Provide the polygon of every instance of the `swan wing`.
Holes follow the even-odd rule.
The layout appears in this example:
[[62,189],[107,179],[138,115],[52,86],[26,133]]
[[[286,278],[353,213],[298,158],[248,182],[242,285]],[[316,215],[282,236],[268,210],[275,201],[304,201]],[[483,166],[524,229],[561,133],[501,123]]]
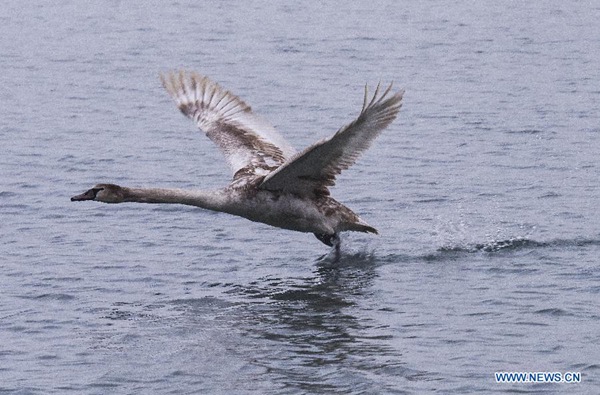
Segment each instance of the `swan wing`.
[[234,180],[244,177],[266,175],[289,159],[296,152],[287,141],[266,121],[252,112],[251,108],[238,97],[211,80],[194,72],[179,71],[160,75],[163,86],[174,100],[183,114],[195,121],[197,125],[221,150],[233,172]]
[[368,90],[366,86],[362,110],[357,119],[341,129],[331,137],[318,142],[292,157],[277,169],[265,177],[259,188],[270,190],[281,190],[305,196],[329,195],[328,187],[335,184],[335,177],[354,163],[363,151],[367,149],[375,138],[395,119],[402,104],[403,90],[389,96],[392,84],[379,96],[379,84],[373,97],[368,102]]

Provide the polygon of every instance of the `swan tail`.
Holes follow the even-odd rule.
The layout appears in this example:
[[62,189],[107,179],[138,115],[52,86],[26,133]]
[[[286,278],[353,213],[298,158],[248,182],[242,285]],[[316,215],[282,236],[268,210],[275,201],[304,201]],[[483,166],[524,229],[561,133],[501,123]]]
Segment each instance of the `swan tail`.
[[369,225],[362,221],[356,223],[352,223],[349,227],[349,231],[353,231],[368,233],[379,234],[377,230],[373,227]]

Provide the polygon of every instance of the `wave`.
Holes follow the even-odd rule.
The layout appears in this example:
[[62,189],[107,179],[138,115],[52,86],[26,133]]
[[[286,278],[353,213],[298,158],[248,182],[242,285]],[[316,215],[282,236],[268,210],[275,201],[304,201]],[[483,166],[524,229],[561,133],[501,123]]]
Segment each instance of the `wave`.
[[567,249],[600,246],[600,238],[584,238],[580,237],[569,239],[558,238],[545,241],[541,241],[526,237],[512,237],[492,240],[484,242],[460,242],[456,244],[443,245],[433,252],[411,251],[404,253],[380,254],[373,250],[347,250],[343,245],[340,258],[336,259],[332,251],[316,259],[317,268],[321,271],[331,268],[340,268],[362,270],[392,263],[405,262],[412,262],[416,260],[433,261],[452,259],[471,254],[506,254],[550,248]]

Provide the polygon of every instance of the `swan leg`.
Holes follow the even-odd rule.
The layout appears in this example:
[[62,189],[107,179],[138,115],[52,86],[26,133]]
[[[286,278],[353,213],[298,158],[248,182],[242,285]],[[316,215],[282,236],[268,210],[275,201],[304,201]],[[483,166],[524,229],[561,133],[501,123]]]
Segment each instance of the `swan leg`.
[[339,262],[341,255],[340,251],[341,249],[341,239],[338,233],[335,233],[332,238],[332,241],[335,253],[334,258],[334,262]]
[[323,243],[331,247],[334,246],[334,240],[335,238],[339,239],[339,235],[338,237],[335,233],[333,235],[325,234],[319,234],[315,233],[316,238],[322,242]]

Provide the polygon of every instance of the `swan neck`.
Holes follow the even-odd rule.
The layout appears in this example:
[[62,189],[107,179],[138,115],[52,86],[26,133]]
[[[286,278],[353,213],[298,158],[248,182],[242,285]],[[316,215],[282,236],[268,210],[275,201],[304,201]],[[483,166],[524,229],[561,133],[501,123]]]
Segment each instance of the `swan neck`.
[[181,204],[194,206],[212,210],[221,211],[227,203],[227,199],[223,191],[218,190],[210,191],[193,191],[178,189],[152,188],[125,188],[125,202],[156,203],[162,203]]

